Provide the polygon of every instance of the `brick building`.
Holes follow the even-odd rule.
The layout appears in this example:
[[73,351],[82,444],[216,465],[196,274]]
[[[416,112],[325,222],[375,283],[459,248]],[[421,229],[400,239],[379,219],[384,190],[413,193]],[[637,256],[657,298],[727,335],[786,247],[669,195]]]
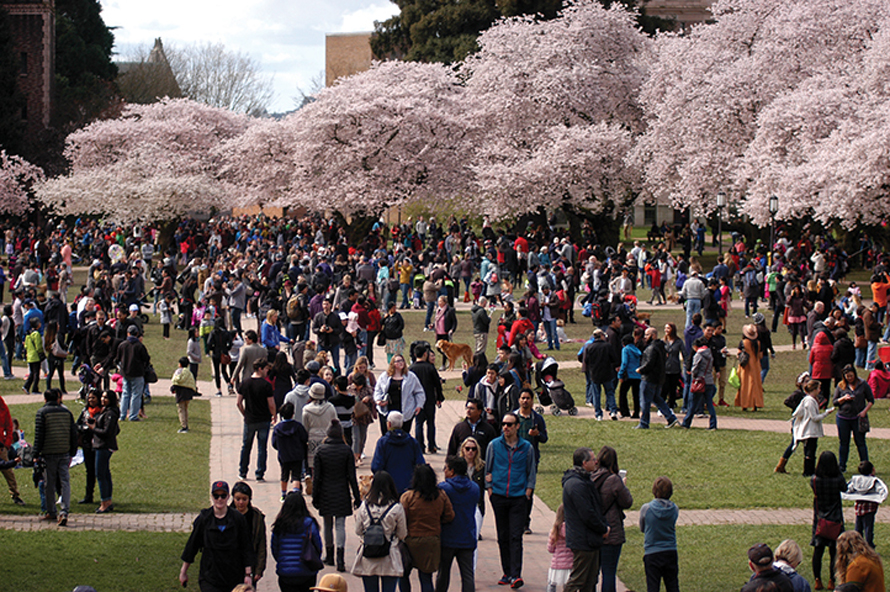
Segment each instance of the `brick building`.
[[25,99],[25,106],[22,111],[22,117],[26,122],[27,134],[36,134],[49,127],[52,110],[52,103],[55,68],[54,62],[55,50],[55,27],[54,0],[0,0],[0,4],[9,14],[9,22],[20,64],[19,88]]

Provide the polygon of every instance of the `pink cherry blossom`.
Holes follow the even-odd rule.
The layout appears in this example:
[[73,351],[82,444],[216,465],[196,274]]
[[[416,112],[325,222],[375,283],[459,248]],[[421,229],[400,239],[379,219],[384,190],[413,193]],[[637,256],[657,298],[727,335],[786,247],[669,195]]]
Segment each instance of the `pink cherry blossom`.
[[43,172],[40,168],[15,155],[8,155],[5,150],[0,150],[0,212],[7,214],[19,215],[29,210],[29,191],[33,184],[40,182],[44,177]]

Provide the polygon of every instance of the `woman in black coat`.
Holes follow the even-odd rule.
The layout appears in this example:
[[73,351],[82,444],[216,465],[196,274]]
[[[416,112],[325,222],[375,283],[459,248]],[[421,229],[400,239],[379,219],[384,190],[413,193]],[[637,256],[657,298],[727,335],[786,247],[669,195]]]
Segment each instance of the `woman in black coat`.
[[110,460],[112,453],[118,449],[116,438],[119,432],[118,422],[120,411],[118,404],[117,394],[110,389],[102,392],[101,400],[102,410],[95,419],[89,418],[88,422],[93,431],[92,445],[95,454],[96,476],[99,485],[101,504],[95,513],[108,513],[114,510],[112,498],[113,486],[110,469]]
[[[352,515],[353,509],[358,507],[361,502],[355,471],[355,460],[352,450],[344,441],[342,424],[337,420],[333,420],[327,432],[327,437],[315,453],[314,460],[313,489],[313,505],[323,518],[326,555],[324,562],[328,565],[334,565],[334,528],[336,524],[336,559],[337,571],[345,572],[345,550],[346,534],[345,529],[346,517]],[[350,499],[350,489],[353,495]]]

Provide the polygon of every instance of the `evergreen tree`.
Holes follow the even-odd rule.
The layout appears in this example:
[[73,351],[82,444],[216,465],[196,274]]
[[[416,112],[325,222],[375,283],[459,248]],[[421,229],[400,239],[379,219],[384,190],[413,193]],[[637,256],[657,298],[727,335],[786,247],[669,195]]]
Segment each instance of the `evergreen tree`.
[[8,19],[8,12],[0,6],[0,147],[4,148],[9,154],[18,154],[21,149],[21,143],[23,135],[23,123],[21,115],[21,109],[24,104],[24,98],[17,86],[20,65],[13,42]]

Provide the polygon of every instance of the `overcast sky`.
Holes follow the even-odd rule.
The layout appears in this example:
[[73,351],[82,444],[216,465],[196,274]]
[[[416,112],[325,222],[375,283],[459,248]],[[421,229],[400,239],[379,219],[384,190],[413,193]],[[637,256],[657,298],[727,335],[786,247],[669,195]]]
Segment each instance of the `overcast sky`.
[[399,12],[397,6],[388,0],[155,0],[100,0],[103,9],[102,16],[107,26],[114,27],[115,51],[125,57],[136,45],[151,46],[157,37],[161,37],[165,45],[177,45],[198,42],[221,42],[229,49],[247,53],[260,62],[264,72],[274,76],[275,97],[269,111],[282,112],[295,108],[293,97],[299,94],[298,89],[309,90],[312,78],[324,70],[325,33],[371,31],[375,20],[384,20]]

